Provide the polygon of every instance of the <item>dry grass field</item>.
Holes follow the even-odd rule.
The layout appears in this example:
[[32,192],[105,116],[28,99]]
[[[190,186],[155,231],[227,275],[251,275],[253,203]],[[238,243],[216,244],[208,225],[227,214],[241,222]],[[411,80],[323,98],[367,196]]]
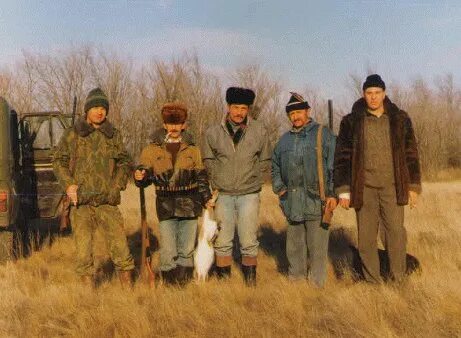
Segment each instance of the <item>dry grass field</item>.
[[[161,286],[151,289],[138,280],[133,291],[122,290],[109,262],[102,235],[97,235],[96,256],[100,286],[94,291],[83,287],[74,274],[74,247],[71,237],[56,238],[51,246],[47,245],[27,258],[0,267],[0,337],[42,337],[65,336],[90,337],[145,337],[149,336],[180,337],[226,336],[283,337],[450,337],[461,336],[461,180],[447,183],[426,183],[418,208],[406,211],[406,225],[408,232],[408,251],[421,261],[422,271],[410,276],[407,282],[400,286],[388,285],[375,286],[353,281],[347,273],[340,279],[335,272],[349,244],[356,241],[354,211],[336,210],[331,235],[331,261],[327,285],[323,290],[314,289],[306,282],[289,282],[283,272],[286,268],[286,260],[283,254],[285,222],[275,197],[267,186],[262,195],[260,240],[261,247],[257,289],[245,288],[236,267],[229,281],[219,282],[212,278],[206,283],[198,285],[193,283],[182,289]],[[126,230],[134,254],[139,257],[139,218],[137,190],[131,185],[123,195],[122,209],[126,222]],[[152,192],[148,190],[149,216],[154,217]],[[156,221],[151,219],[150,224],[156,233]]]

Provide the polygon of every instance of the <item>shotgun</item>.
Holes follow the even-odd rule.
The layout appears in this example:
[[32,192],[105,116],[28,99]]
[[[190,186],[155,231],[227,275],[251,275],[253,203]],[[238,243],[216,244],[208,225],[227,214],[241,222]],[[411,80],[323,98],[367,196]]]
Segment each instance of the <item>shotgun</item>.
[[333,216],[333,210],[329,209],[326,204],[325,188],[325,184],[323,170],[322,142],[322,132],[323,126],[319,124],[319,128],[317,134],[317,168],[319,183],[319,193],[322,205],[321,212],[322,216],[321,227],[327,230],[330,226],[331,220]]
[[155,275],[152,269],[151,265],[152,261],[152,257],[150,245],[150,232],[147,223],[146,217],[145,194],[144,187],[140,187],[140,201],[141,223],[141,261],[140,274],[141,278],[146,279],[150,287],[153,288],[155,285]]

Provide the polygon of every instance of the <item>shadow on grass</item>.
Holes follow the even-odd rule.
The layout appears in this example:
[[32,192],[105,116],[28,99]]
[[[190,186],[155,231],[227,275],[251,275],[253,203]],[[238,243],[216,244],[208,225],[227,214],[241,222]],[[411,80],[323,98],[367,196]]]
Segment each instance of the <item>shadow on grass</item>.
[[35,251],[39,251],[45,247],[51,247],[54,242],[60,237],[65,237],[70,236],[71,232],[70,226],[63,231],[60,231],[59,226],[60,223],[58,218],[52,218],[48,219],[29,219],[23,229],[21,229],[22,245],[23,250],[22,255],[24,257],[28,257]]
[[287,275],[288,271],[289,263],[286,254],[286,231],[282,231],[278,232],[273,229],[270,224],[263,224],[260,228],[260,232],[258,237],[260,244],[260,248],[266,253],[271,256],[275,258],[277,266],[277,271],[282,274]]
[[[141,264],[141,250],[142,246],[141,233],[141,229],[127,236],[128,245],[130,252],[134,260],[135,268],[133,277],[135,281],[139,278],[140,274]],[[95,276],[95,283],[97,287],[104,283],[109,281],[114,278],[116,274],[115,267],[111,259],[107,259],[98,266]],[[149,236],[150,246],[150,254],[153,255],[159,248],[159,242],[157,237],[150,232]]]
[[[340,227],[330,230],[328,254],[329,260],[333,267],[335,277],[340,280],[350,275],[354,281],[360,281],[364,280],[362,265],[359,253],[353,242],[344,227]],[[289,264],[286,254],[286,231],[277,232],[269,225],[263,224],[260,229],[260,234],[259,239],[261,249],[269,255],[275,258],[278,272],[287,275]],[[390,278],[390,270],[389,259],[386,251],[379,249],[378,252],[381,270],[381,275],[385,281]],[[407,269],[406,273],[410,274],[421,269],[420,264],[417,258],[409,254],[406,255]]]
[[[334,269],[335,275],[338,279],[342,279],[349,274],[355,282],[365,280],[362,262],[358,250],[354,245],[350,237],[343,227],[333,229],[330,233],[329,244],[329,257]],[[390,263],[389,258],[386,250],[378,249],[378,254],[380,265],[380,274],[384,281],[391,280]],[[414,256],[406,253],[406,274],[408,275],[421,270],[421,266],[419,260]]]

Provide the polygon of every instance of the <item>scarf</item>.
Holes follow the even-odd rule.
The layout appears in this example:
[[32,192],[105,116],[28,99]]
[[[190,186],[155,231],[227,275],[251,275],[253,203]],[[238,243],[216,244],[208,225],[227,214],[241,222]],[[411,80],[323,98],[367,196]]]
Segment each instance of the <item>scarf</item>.
[[235,132],[233,125],[237,125],[231,121],[229,117],[226,120],[226,126],[230,135],[231,135],[234,145],[237,145],[240,141],[243,136],[245,130],[247,126],[247,118],[245,118],[243,122],[239,124],[237,129]]

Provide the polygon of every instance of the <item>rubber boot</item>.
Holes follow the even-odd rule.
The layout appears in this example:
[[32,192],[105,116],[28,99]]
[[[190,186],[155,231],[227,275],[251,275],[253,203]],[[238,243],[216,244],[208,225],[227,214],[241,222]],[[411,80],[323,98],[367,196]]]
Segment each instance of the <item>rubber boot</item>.
[[132,289],[133,285],[132,275],[132,271],[130,270],[126,271],[119,271],[118,274],[121,285],[123,289]]
[[177,268],[177,274],[176,276],[177,282],[180,286],[184,286],[191,281],[191,280],[193,276],[193,267],[189,267],[178,265]]
[[185,275],[185,279],[187,283],[191,281],[193,279],[194,273],[194,267],[186,267]]
[[173,269],[166,271],[161,271],[161,275],[162,279],[164,285],[170,286],[172,285],[176,285],[178,281],[177,274],[177,268],[173,268]]
[[219,280],[220,279],[226,279],[230,278],[231,274],[231,266],[227,266],[221,267],[217,266],[216,269],[216,274]]
[[242,269],[245,285],[251,287],[255,287],[256,285],[256,266],[248,266],[242,265]]
[[186,267],[184,266],[178,265],[176,268],[176,281],[179,286],[184,286],[186,283],[185,279],[186,271]]

